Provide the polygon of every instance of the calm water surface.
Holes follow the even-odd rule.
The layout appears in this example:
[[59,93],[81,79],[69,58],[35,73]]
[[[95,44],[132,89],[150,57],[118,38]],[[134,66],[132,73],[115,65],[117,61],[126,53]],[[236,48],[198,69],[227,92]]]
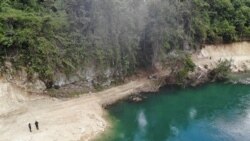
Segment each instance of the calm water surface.
[[113,126],[110,130],[110,132],[103,135],[101,137],[98,141],[250,141],[250,86],[237,84],[238,85],[215,83],[196,88],[177,89],[175,88],[163,88],[160,92],[150,95],[148,99],[141,103],[135,103],[121,102],[109,109]]

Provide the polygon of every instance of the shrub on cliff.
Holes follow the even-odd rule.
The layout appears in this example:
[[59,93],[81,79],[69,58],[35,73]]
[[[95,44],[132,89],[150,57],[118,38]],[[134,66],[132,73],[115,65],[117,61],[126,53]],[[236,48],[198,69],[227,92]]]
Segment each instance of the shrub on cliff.
[[193,72],[196,66],[192,60],[190,55],[184,52],[180,51],[178,52],[177,52],[169,54],[168,61],[169,59],[168,67],[172,68],[171,69],[171,73],[170,78],[168,78],[166,79],[173,82],[169,82],[172,83],[185,86],[186,85],[188,76],[190,72]]
[[223,61],[219,61],[216,68],[209,73],[209,76],[211,80],[214,80],[223,81],[228,79],[228,76],[231,70],[230,68],[231,66],[231,61],[229,60],[225,60]]
[[185,84],[184,80],[185,81],[187,79],[189,72],[193,72],[195,68],[195,65],[192,60],[190,56],[186,56],[183,61],[182,67],[177,71],[177,75],[176,73],[178,83],[183,84]]

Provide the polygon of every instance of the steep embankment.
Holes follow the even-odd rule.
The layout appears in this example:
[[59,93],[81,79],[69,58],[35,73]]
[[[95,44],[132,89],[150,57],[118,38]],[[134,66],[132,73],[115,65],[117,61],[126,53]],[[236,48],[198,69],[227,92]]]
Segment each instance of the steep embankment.
[[[58,99],[40,96],[33,96],[29,95],[5,81],[0,81],[1,107],[5,107],[0,112],[0,141],[55,141],[70,141],[68,140],[76,141],[80,140],[85,141],[89,140],[99,133],[104,131],[108,124],[104,119],[105,111],[100,107],[104,104],[109,104],[125,97],[133,93],[144,91],[152,90],[153,86],[155,86],[154,80],[150,80],[145,77],[101,92],[88,94],[82,96],[78,98],[68,99]],[[243,64],[249,65],[250,59],[250,43],[245,42],[241,43],[237,43],[230,45],[212,46],[208,46],[202,49],[200,53],[193,54],[193,59],[197,66],[201,68],[208,64],[211,68],[216,66],[218,60],[223,59],[230,59],[234,60],[234,65],[236,65],[236,70],[241,69]],[[34,123],[35,120],[39,121],[41,130],[30,133],[27,125],[29,122]],[[169,74],[167,71],[165,72],[160,72],[159,78],[163,77]]]
[[21,90],[12,86],[11,84],[6,81],[2,81],[2,77],[1,79],[0,84],[0,118],[1,118],[8,115],[9,114],[14,113],[18,111],[19,113],[23,111],[24,107],[23,103],[28,100],[27,95]]
[[196,53],[192,55],[193,60],[198,67],[205,69],[205,67],[206,65],[208,69],[212,69],[216,67],[219,61],[227,60],[231,60],[232,61],[232,65],[231,68],[233,72],[239,72],[247,70],[250,70],[250,42],[240,42],[238,43],[228,44],[222,45],[209,45],[205,47],[199,52]]

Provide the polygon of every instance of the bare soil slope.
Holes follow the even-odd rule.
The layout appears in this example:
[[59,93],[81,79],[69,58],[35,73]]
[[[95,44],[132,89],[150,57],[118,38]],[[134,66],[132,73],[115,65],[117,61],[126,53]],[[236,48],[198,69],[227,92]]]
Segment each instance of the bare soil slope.
[[250,42],[240,42],[238,43],[218,45],[209,45],[204,47],[201,51],[194,54],[193,55],[192,57],[196,65],[202,68],[204,68],[205,65],[207,65],[209,69],[213,69],[217,64],[219,60],[232,60],[232,71],[234,72],[238,72],[250,69]]

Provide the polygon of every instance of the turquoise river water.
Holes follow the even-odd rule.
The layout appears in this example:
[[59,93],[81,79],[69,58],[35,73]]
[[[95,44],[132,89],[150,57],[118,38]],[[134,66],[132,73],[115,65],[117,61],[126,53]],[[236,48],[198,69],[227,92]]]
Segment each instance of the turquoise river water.
[[108,109],[112,123],[110,131],[101,136],[97,141],[250,141],[250,85],[232,84],[214,83],[195,88],[187,88],[183,89],[179,88],[162,88],[160,92],[147,95],[148,98],[144,101],[140,103],[131,103],[124,101],[117,104]]

